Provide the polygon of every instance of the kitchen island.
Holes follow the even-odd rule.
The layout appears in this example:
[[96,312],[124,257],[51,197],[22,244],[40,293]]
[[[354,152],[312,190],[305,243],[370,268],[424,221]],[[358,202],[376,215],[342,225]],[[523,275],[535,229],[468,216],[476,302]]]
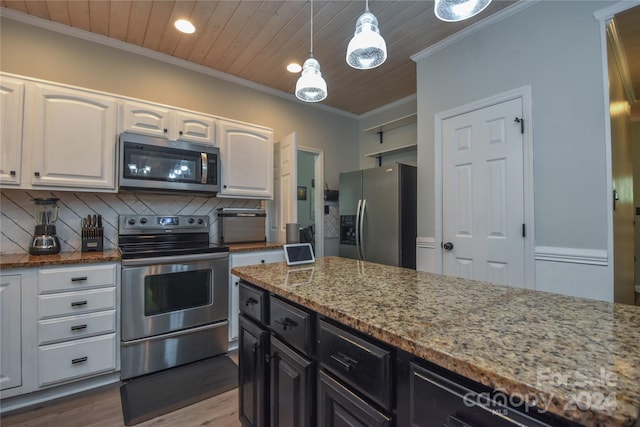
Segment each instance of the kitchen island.
[[525,399],[527,405],[586,426],[637,426],[640,407],[640,307],[624,305],[501,286],[336,257],[321,257],[311,266],[288,267],[284,262],[233,268],[231,273],[258,287],[389,345],[492,389]]

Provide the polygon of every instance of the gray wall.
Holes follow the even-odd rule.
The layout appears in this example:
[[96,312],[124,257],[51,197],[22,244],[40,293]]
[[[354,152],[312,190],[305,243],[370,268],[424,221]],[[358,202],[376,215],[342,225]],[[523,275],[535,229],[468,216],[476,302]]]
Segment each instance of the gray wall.
[[[325,179],[331,188],[338,188],[338,173],[358,168],[358,121],[355,117],[330,112],[296,101],[268,94],[180,67],[110,47],[32,26],[5,18],[0,18],[0,49],[2,56],[0,67],[2,71],[156,102],[274,128],[276,140],[296,130],[299,145],[325,150]],[[295,85],[295,76],[291,75],[292,92]]]
[[599,24],[592,13],[612,3],[591,1],[540,2],[503,21],[497,23],[417,62],[418,112],[419,236],[435,236],[435,228],[434,179],[434,114],[527,85],[532,85],[533,109],[533,132],[536,245],[572,248],[607,249],[607,208],[603,202],[607,194],[606,177],[603,84]]

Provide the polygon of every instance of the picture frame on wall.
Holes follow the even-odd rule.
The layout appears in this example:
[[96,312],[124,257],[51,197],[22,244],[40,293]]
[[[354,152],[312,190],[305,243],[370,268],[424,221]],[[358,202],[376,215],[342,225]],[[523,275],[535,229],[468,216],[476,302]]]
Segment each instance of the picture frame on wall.
[[297,200],[307,200],[307,187],[305,186],[298,186],[297,189]]

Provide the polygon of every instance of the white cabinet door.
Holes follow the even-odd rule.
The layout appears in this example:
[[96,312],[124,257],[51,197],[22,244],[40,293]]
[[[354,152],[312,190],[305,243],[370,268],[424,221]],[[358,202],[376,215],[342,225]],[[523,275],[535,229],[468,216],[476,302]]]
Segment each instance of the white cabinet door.
[[215,117],[183,110],[177,110],[165,107],[161,105],[126,100],[120,106],[121,122],[121,131],[166,138],[170,140],[178,140],[215,145]]
[[221,197],[230,197],[268,199],[273,199],[273,132],[268,129],[236,122],[220,121],[219,128],[219,139],[221,159],[221,189],[217,196]]
[[168,137],[170,125],[170,110],[161,106],[131,101],[125,101],[121,106],[121,115],[122,131],[127,132],[131,132],[161,137]]
[[200,115],[184,111],[175,111],[175,119],[176,123],[175,128],[177,131],[176,139],[183,141],[202,143],[216,146],[215,129],[215,120],[212,116]]
[[[233,253],[230,256],[230,268],[256,264],[280,262],[284,260],[284,253],[282,249],[275,249],[273,250],[268,250],[251,252]],[[234,341],[238,339],[239,293],[239,283],[240,279],[236,276],[230,274],[229,291],[229,296],[230,300],[229,307],[229,340]]]
[[84,91],[37,83],[34,89],[33,110],[30,125],[32,152],[32,186],[76,187],[90,189],[115,189],[115,154],[117,108],[116,99]]
[[21,352],[22,342],[21,335],[22,331],[21,324],[21,275],[9,275],[0,277],[0,390],[22,386],[22,378],[21,374],[22,370]]
[[0,95],[1,99],[0,110],[0,119],[2,124],[0,128],[0,184],[12,184],[16,185],[20,184],[21,168],[22,138],[23,113],[24,99],[24,89],[25,85],[22,81],[3,76],[0,82]]

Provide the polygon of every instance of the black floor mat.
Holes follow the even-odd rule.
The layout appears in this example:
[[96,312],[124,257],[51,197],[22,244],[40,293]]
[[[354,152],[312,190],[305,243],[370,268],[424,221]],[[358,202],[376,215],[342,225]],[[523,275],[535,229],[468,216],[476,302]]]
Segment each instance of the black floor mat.
[[133,379],[123,383],[120,390],[124,421],[128,427],[170,412],[227,391],[237,387],[238,383],[238,372],[236,364],[227,356],[223,355],[146,376]]

